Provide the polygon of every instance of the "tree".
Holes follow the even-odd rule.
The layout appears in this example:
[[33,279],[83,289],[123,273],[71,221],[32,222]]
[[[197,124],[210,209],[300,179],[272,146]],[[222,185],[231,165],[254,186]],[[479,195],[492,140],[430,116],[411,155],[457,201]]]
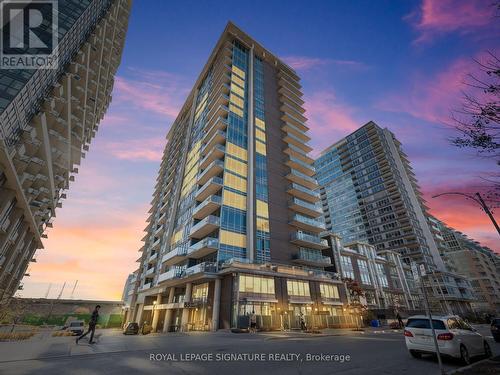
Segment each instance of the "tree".
[[473,74],[468,75],[468,81],[464,83],[472,89],[470,93],[464,93],[463,104],[461,110],[455,112],[453,116],[454,125],[459,135],[451,140],[456,147],[474,149],[478,154],[493,157],[500,163],[500,59],[493,52],[488,52],[488,58],[484,61],[475,60],[479,67],[481,73],[479,77]]

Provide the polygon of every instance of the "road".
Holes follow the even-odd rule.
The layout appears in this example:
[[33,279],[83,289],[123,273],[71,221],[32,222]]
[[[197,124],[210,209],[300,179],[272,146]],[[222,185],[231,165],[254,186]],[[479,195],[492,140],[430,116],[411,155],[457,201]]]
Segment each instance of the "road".
[[[102,330],[97,344],[91,345],[85,342],[76,345],[73,337],[53,337],[46,335],[26,342],[0,343],[0,374],[120,374],[222,374],[241,375],[250,373],[283,374],[343,374],[347,375],[368,374],[438,374],[437,362],[434,358],[414,359],[407,352],[401,331],[376,331],[368,330],[364,333],[338,330],[325,332],[321,335],[294,333],[235,334],[228,332],[200,333],[136,336],[123,336],[118,331]],[[459,362],[446,359],[444,364],[446,371],[461,367]],[[500,344],[489,339],[494,354],[500,354]],[[486,327],[480,327],[480,332],[489,335]],[[227,358],[231,355],[241,354],[239,358]]]

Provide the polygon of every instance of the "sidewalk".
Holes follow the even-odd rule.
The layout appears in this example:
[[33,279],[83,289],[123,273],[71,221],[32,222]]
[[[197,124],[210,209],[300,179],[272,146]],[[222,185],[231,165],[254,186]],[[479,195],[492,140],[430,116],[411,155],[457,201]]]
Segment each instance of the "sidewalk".
[[500,356],[496,356],[491,358],[480,361],[468,366],[453,370],[447,373],[447,375],[479,375],[483,374],[487,375],[500,374]]

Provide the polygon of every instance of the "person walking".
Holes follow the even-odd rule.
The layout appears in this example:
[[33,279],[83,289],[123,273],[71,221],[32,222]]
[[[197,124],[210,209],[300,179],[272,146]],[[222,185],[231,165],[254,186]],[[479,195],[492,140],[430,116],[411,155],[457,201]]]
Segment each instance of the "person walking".
[[399,327],[402,328],[404,327],[404,323],[401,316],[400,316],[399,312],[398,312],[396,317],[398,321]]
[[256,332],[257,318],[255,312],[256,311],[252,311],[251,315],[250,316],[250,331],[251,333],[255,333]]
[[86,336],[88,333],[92,333],[89,340],[89,344],[93,344],[94,343],[93,338],[94,338],[95,330],[99,315],[99,310],[101,306],[97,304],[92,314],[89,322],[89,326],[87,332],[83,333],[83,334],[76,338],[76,344],[78,344],[79,340]]

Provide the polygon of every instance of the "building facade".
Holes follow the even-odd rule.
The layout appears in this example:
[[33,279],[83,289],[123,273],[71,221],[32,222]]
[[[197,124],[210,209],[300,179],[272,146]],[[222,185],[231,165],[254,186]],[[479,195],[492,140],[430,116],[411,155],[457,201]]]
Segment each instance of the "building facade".
[[58,48],[59,64],[57,69],[21,70],[0,69],[0,302],[4,302],[14,294],[27,270],[30,261],[35,261],[34,256],[36,249],[43,248],[42,239],[46,228],[51,227],[56,208],[66,196],[65,192],[77,172],[81,160],[85,155],[110,102],[115,73],[119,65],[124,44],[131,4],[130,0],[87,0],[83,1],[58,1],[59,37]]
[[154,330],[209,330],[248,327],[248,318],[254,311],[261,329],[295,327],[302,313],[310,326],[337,326],[355,323],[342,309],[348,298],[338,275],[323,270],[331,264],[331,259],[323,253],[329,246],[320,234],[325,231],[311,156],[299,77],[293,70],[230,22],[223,33],[167,136],[167,141],[156,184],[140,257],[136,288],[129,319],[152,324]]
[[446,265],[449,270],[466,278],[471,285],[475,299],[472,303],[472,307],[476,313],[486,313],[496,315],[500,313],[500,271],[498,267],[500,263],[500,256],[490,249],[471,239],[464,234],[451,228],[436,218],[432,217],[430,219],[437,239],[440,245],[440,251]]
[[321,195],[327,230],[339,234],[346,243],[357,241],[366,242],[375,246],[378,251],[389,250],[398,252],[407,264],[413,261],[419,264],[424,264],[428,267],[444,270],[444,264],[441,258],[427,219],[427,209],[407,156],[403,151],[400,143],[388,129],[383,129],[373,122],[369,122],[354,132],[323,151],[315,162],[318,182],[321,186]]

